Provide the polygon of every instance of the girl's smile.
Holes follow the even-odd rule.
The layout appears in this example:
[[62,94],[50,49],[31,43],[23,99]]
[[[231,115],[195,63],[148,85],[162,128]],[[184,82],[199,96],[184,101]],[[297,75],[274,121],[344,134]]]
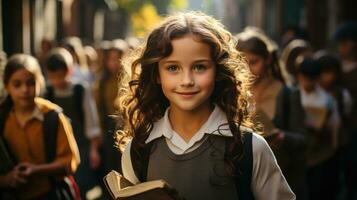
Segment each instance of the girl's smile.
[[175,92],[185,98],[191,98],[195,95],[199,93],[199,91],[195,92]]

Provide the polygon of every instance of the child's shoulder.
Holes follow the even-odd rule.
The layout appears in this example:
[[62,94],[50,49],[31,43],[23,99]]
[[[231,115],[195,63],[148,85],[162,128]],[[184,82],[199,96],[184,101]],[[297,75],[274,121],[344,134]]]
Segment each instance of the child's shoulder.
[[252,132],[252,141],[253,153],[260,154],[267,151],[270,151],[270,148],[268,144],[264,138],[264,137],[259,134]]
[[56,111],[60,112],[62,111],[61,107],[60,107],[56,104],[55,104],[50,101],[40,97],[36,97],[35,100],[36,105],[42,113],[46,113],[52,110],[56,110]]

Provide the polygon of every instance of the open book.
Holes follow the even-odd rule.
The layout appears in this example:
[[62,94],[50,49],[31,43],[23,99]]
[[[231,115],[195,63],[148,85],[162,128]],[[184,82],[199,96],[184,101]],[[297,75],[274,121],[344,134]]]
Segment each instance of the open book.
[[126,179],[119,173],[113,170],[107,174],[103,179],[106,186],[109,192],[115,200],[157,200],[182,200],[185,198],[180,197],[175,189],[170,186],[163,180],[157,180],[140,183],[135,185]]

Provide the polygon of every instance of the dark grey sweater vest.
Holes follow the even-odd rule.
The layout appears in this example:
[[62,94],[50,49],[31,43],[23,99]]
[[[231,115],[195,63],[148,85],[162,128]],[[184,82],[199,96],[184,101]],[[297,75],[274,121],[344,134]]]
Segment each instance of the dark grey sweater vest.
[[174,154],[168,147],[164,137],[156,140],[152,146],[151,153],[148,165],[147,180],[163,179],[178,190],[179,194],[189,200],[197,200],[201,199],[210,200],[222,199],[227,200],[236,200],[238,197],[234,179],[228,175],[227,166],[224,162],[225,143],[225,137],[211,135],[206,137],[205,142],[195,150],[186,154],[180,155]]

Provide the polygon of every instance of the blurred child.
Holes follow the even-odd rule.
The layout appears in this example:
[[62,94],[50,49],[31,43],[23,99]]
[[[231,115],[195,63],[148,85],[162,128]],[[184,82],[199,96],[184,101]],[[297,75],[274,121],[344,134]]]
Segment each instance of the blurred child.
[[90,89],[87,85],[79,83],[75,83],[70,80],[70,73],[72,69],[73,62],[71,54],[65,48],[55,48],[50,53],[46,63],[46,71],[48,78],[49,85],[45,97],[63,108],[65,114],[71,119],[72,126],[74,131],[74,135],[79,147],[81,159],[81,163],[75,176],[81,191],[82,198],[85,199],[86,192],[92,188],[95,184],[94,174],[93,170],[99,167],[101,158],[98,152],[98,148],[100,144],[101,137],[101,133],[99,125],[97,109]]
[[97,106],[99,113],[101,125],[104,134],[103,137],[103,157],[104,173],[108,173],[110,170],[115,169],[120,170],[120,154],[115,144],[113,139],[115,135],[115,131],[117,122],[113,117],[114,114],[116,114],[115,101],[117,97],[118,93],[118,79],[122,71],[121,59],[123,55],[126,51],[128,47],[125,41],[120,39],[118,39],[111,42],[110,47],[104,53],[104,62],[103,71],[96,84],[94,90],[94,94]]
[[342,84],[342,67],[340,59],[336,56],[326,51],[320,51],[314,54],[314,58],[320,63],[321,69],[320,75],[318,79],[319,85],[334,98],[337,105],[338,112],[341,120],[341,128],[342,128],[339,141],[339,144],[343,146],[347,143],[347,137],[346,133],[349,129],[347,122],[349,115],[350,117],[352,106],[352,98],[349,92]]
[[97,79],[99,75],[100,71],[98,55],[95,49],[91,46],[87,45],[88,46],[84,46],[84,50],[86,59],[87,62],[90,75],[90,82],[94,83]]
[[91,77],[90,71],[89,71],[87,62],[86,61],[85,54],[82,43],[81,39],[73,36],[74,37],[69,37],[64,39],[62,46],[68,50],[72,56],[73,60],[72,73],[70,77],[70,79],[74,82],[78,82],[87,84],[91,87],[93,83]]
[[310,45],[307,41],[300,39],[295,39],[288,43],[288,44],[283,50],[280,58],[282,65],[282,74],[287,85],[290,86],[296,86],[297,84],[297,67],[298,63],[297,59],[302,56],[310,56],[312,53],[312,49]]
[[357,78],[357,22],[347,22],[339,26],[334,35],[334,39],[336,40],[338,49],[337,49],[340,57],[342,61],[342,74],[341,83],[350,93],[354,102],[350,114],[344,124],[348,127],[348,136],[349,138],[346,151],[344,152],[348,155],[345,155],[346,160],[345,167],[347,186],[347,195],[346,199],[357,199],[357,181],[356,183],[357,175],[357,171],[355,170],[357,167],[357,86],[356,82]]
[[301,89],[301,101],[305,111],[305,125],[308,131],[308,138],[306,153],[307,177],[309,199],[335,199],[338,186],[338,161],[337,157],[338,137],[338,130],[340,122],[337,109],[336,104],[332,96],[319,87],[317,82],[321,69],[320,65],[317,61],[310,58],[304,58],[298,66],[297,77],[298,82]]
[[300,91],[295,88],[289,88],[284,85],[277,57],[274,51],[273,45],[269,38],[262,33],[250,30],[246,30],[237,36],[237,49],[243,53],[247,60],[251,71],[256,77],[252,86],[252,92],[257,110],[257,121],[264,116],[267,119],[261,119],[263,129],[266,134],[266,138],[274,152],[280,167],[290,186],[296,195],[298,199],[306,199],[305,170],[305,158],[304,154],[305,146],[305,137],[303,110],[300,100]]
[[[4,174],[0,174],[0,190],[13,197],[9,199],[59,199],[55,191],[55,185],[50,180],[50,178],[60,179],[75,172],[80,160],[77,145],[73,135],[71,126],[68,120],[61,112],[59,107],[44,99],[37,97],[40,91],[40,88],[44,86],[44,80],[37,60],[31,56],[23,54],[18,54],[11,57],[6,64],[4,74],[2,79],[8,94],[5,101],[0,104],[0,135],[6,143],[13,158],[16,162],[16,166],[8,172]],[[47,162],[46,140],[44,140],[44,135],[43,128],[46,115],[55,110],[58,114],[58,121],[57,144],[55,148],[56,155],[52,162]]]

